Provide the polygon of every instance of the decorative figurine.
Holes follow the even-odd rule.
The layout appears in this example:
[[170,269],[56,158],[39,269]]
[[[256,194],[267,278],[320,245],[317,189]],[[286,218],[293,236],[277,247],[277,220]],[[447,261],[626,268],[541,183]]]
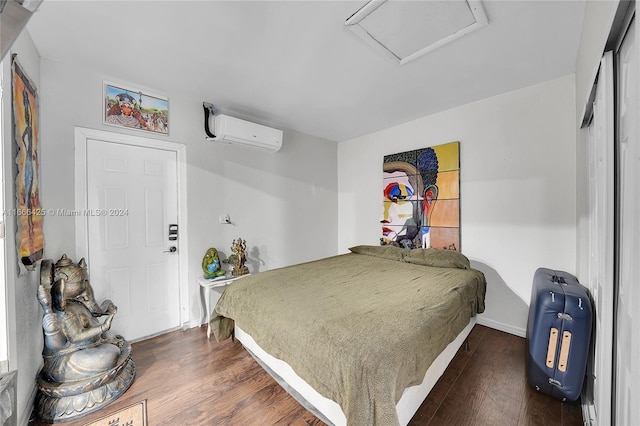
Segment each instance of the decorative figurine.
[[[129,388],[135,377],[135,365],[131,357],[131,345],[121,336],[112,336],[109,330],[117,308],[109,299],[98,305],[88,278],[87,264],[83,258],[77,265],[65,255],[55,264],[49,259],[42,260],[38,293],[38,299],[44,311],[42,322],[44,338],[43,356],[44,364],[37,378],[37,392],[35,404],[36,415],[44,422],[53,423],[78,418],[101,409],[116,400]],[[106,317],[102,323],[97,319],[102,316]]]
[[231,272],[233,276],[240,276],[244,275],[249,274],[248,268],[244,265],[246,261],[246,257],[245,253],[246,249],[246,241],[239,238],[237,240],[233,240],[231,248],[232,256],[230,256],[230,261],[233,256],[235,256],[232,261],[233,261],[233,268]]
[[218,252],[214,247],[208,249],[203,259],[202,264],[202,269],[204,273],[204,278],[208,279],[212,279],[217,277],[224,276],[226,272],[221,268]]

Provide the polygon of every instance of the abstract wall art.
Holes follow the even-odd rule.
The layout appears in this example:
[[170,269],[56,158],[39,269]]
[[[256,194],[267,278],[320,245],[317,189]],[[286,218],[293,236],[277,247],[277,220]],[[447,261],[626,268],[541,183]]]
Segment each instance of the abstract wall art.
[[43,211],[40,205],[38,148],[39,138],[39,132],[38,101],[35,87],[14,58],[12,63],[13,85],[13,93],[14,138],[17,148],[15,161],[17,166],[16,181],[16,209],[10,210],[11,214],[15,214],[17,225],[17,249],[21,273],[25,270],[34,270],[37,264],[42,258],[44,246],[43,225]]
[[383,162],[383,206],[380,245],[393,245],[405,248],[431,248],[460,250],[460,167],[459,142],[449,143],[385,156]]

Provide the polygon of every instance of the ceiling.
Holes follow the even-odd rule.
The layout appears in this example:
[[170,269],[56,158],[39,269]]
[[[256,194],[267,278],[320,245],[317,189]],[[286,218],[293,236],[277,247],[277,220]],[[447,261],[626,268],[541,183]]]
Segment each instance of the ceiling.
[[[142,1],[80,1],[44,0],[26,26],[41,57],[97,72],[120,83],[127,83],[155,94],[198,100],[212,103],[217,110],[277,127],[290,129],[338,142],[373,132],[467,103],[569,74],[574,73],[585,5],[585,0],[503,0],[482,2],[489,24],[446,45],[403,65],[389,59],[365,42],[345,25],[345,20],[361,8],[367,1]],[[404,2],[409,7],[416,0]]]

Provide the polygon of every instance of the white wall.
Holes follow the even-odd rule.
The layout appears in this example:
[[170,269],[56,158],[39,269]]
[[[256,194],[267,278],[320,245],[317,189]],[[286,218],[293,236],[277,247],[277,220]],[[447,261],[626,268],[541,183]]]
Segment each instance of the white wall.
[[558,79],[476,102],[341,143],[338,148],[339,231],[338,250],[343,253],[351,246],[358,244],[378,244],[381,211],[382,163],[384,155],[460,140],[461,160],[461,251],[470,258],[474,267],[484,272],[488,281],[487,308],[481,319],[487,324],[524,336],[533,274],[536,268],[543,266],[575,273],[575,172],[575,96],[574,75],[569,75]]
[[[189,247],[190,316],[194,322],[199,316],[196,277],[201,275],[201,260],[207,248],[213,246],[228,255],[232,240],[241,237],[247,241],[249,269],[255,272],[335,254],[337,219],[337,178],[336,165],[337,147],[335,143],[291,131],[285,131],[283,147],[278,153],[270,153],[205,141],[202,99],[185,99],[174,93],[167,93],[170,105],[170,135],[167,140],[185,144],[187,152],[188,219]],[[144,132],[121,129],[103,125],[101,101],[103,80],[118,82],[116,78],[88,70],[82,70],[43,58],[41,62],[42,125],[41,164],[43,209],[74,208],[74,157],[73,128],[79,126],[145,136]],[[47,256],[56,258],[65,253],[78,259],[85,253],[75,253],[73,217],[47,217],[44,225]],[[232,225],[221,225],[217,218],[227,212],[231,217]],[[161,88],[151,88],[152,93],[163,93]],[[140,82],[128,83],[141,88]]]
[[[241,237],[247,241],[249,269],[254,272],[320,258],[336,254],[337,238],[337,145],[333,142],[286,130],[282,149],[276,154],[205,142],[202,102],[214,100],[180,98],[180,94],[162,92],[162,88],[149,88],[150,92],[164,94],[170,98],[170,137],[154,136],[187,145],[187,180],[189,276],[189,313],[191,326],[200,324],[198,287],[194,279],[202,274],[201,261],[206,249],[213,246],[228,256],[232,240]],[[44,209],[74,209],[74,126],[146,136],[145,132],[115,128],[102,125],[102,81],[120,82],[116,77],[103,75],[97,71],[69,67],[62,63],[39,58],[31,44],[23,61],[27,72],[36,82],[40,98],[40,185],[41,204]],[[15,281],[9,293],[9,324],[17,329],[12,335],[17,344],[11,347],[11,360],[20,362],[9,367],[19,369],[18,388],[20,393],[18,401],[21,412],[29,418],[36,375],[42,363],[42,314],[36,298],[38,280],[36,272],[20,279],[15,278],[15,244],[7,239],[9,281]],[[76,261],[87,253],[75,253],[74,217],[68,216],[46,216],[44,221],[45,257],[56,260],[64,253]],[[16,204],[13,190],[12,159],[5,157],[5,202],[8,208]],[[4,96],[5,142],[11,138],[6,122],[10,119],[10,96]],[[218,216],[227,212],[234,225],[219,225]],[[144,89],[141,82],[123,82]],[[15,223],[8,222],[8,230],[14,229]]]
[[[34,271],[19,276],[18,261],[16,249],[16,216],[5,215],[7,238],[4,239],[5,249],[5,264],[7,323],[8,364],[9,370],[17,370],[17,394],[18,424],[26,424],[30,416],[33,399],[35,395],[35,378],[42,363],[42,330],[41,326],[42,312],[36,297],[40,271]],[[8,210],[15,209],[16,204],[15,181],[16,170],[15,159],[17,149],[13,138],[11,54],[18,53],[17,60],[34,85],[39,87],[40,78],[38,53],[29,35],[24,31],[16,41],[11,50],[2,63],[3,71],[2,123],[4,182],[3,187],[4,206]]]

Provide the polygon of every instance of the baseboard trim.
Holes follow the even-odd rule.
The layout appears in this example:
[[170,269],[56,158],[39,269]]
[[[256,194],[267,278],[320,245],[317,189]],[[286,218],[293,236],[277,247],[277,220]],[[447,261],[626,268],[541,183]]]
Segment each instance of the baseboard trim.
[[30,421],[33,410],[34,405],[37,392],[37,387],[34,380],[34,385],[32,389],[26,405],[24,410],[21,414],[18,420],[18,425],[23,426],[28,426],[29,421]]
[[583,389],[581,401],[582,399],[582,410],[583,426],[593,426],[597,425],[596,419],[595,406],[593,402],[589,402],[585,392]]
[[477,324],[478,324],[501,331],[518,336],[524,338],[526,337],[526,329],[499,322],[488,318],[483,318],[481,314],[478,318]]

